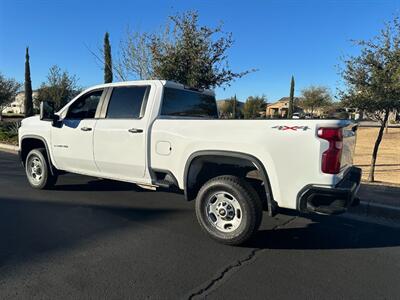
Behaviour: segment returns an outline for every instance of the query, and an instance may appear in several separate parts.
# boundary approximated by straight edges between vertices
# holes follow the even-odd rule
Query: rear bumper
[[[345,212],[349,206],[354,206],[359,204],[359,199],[355,196],[360,186],[361,174],[361,169],[356,167],[352,167],[346,174],[344,178],[334,187],[324,187],[316,185],[307,185],[298,193],[297,202],[298,210],[302,212],[310,212],[322,214],[339,214]]]

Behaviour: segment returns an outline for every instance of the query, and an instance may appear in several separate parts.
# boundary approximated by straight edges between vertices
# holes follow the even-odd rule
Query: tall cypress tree
[[[33,115],[33,105],[32,90],[31,77],[30,73],[29,52],[29,47],[27,47],[26,50],[25,72],[25,81],[24,85],[25,91],[25,97],[24,101],[25,111],[25,117],[28,117]]]
[[[293,74],[291,78],[290,95],[289,102],[288,113],[287,117],[291,119],[293,116],[294,98],[294,94],[295,82]]]
[[[107,83],[111,83],[113,80],[112,66],[111,47],[109,40],[109,34],[110,33],[106,32],[104,38],[104,82]]]
[[[237,102],[236,93],[233,100],[233,109],[232,107],[233,113],[233,119],[236,119],[236,110]]]

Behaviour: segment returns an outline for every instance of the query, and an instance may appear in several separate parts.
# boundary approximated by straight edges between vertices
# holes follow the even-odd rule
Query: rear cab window
[[[146,99],[150,87],[146,86],[129,86],[125,87],[113,87],[112,94],[108,106],[106,115],[106,119],[135,119],[140,118],[143,116]]]
[[[165,87],[161,110],[161,116],[173,117],[183,117],[206,118],[210,118],[214,119],[218,118],[218,112],[215,97],[211,95],[195,91],[187,90]]]

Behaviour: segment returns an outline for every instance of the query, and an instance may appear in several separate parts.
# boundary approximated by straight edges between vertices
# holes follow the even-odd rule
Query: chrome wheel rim
[[[208,220],[213,227],[222,232],[232,232],[236,230],[240,225],[242,220],[242,209],[239,203],[234,196],[229,193],[220,191],[213,194],[207,201],[206,209],[206,213]]]
[[[39,157],[35,156],[29,160],[27,167],[27,171],[30,181],[34,184],[40,184],[43,178],[43,166],[42,162]]]

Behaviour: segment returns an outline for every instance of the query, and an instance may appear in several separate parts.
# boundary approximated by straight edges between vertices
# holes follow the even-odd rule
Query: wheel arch
[[[52,175],[56,175],[56,169],[52,162],[48,145],[47,141],[43,137],[36,135],[26,135],[21,138],[21,143],[19,153],[22,164],[25,166],[25,161],[28,154],[32,149],[41,148],[45,148],[46,153],[49,164],[50,170]]]
[[[218,150],[205,150],[195,152],[190,155],[185,165],[183,181],[184,187],[184,193],[186,201],[190,201],[196,198],[199,187],[194,184],[197,175],[201,172],[201,168],[211,159],[219,160],[217,162],[223,164],[225,160],[227,163],[231,162],[233,168],[237,166],[232,164],[239,163],[239,167],[243,166],[245,168],[250,167],[250,163],[257,171],[264,186],[264,190],[268,208],[268,212],[271,216],[275,214],[277,209],[277,205],[273,198],[273,196],[268,174],[264,166],[260,160],[254,156],[250,154],[232,151]]]

